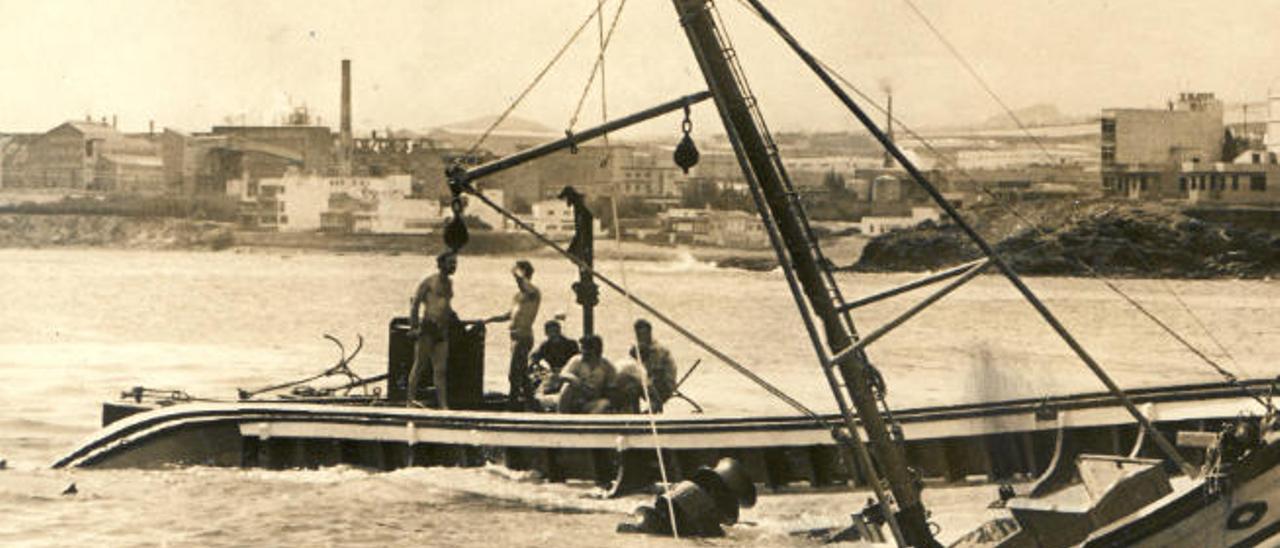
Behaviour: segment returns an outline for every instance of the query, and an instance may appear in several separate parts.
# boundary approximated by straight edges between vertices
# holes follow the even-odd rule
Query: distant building
[[[575,231],[575,222],[573,210],[565,201],[556,199],[536,202],[531,207],[531,213],[528,217],[526,222],[540,233],[554,239],[567,239],[572,237]],[[596,217],[592,229],[594,234],[603,234],[602,222]]]
[[[1183,163],[1211,163],[1220,161],[1224,142],[1223,105],[1212,93],[1182,93],[1176,101],[1171,101],[1167,110],[1153,109],[1107,109],[1102,112],[1100,146],[1103,188],[1106,193],[1137,199],[1183,198],[1177,184],[1179,165]]]
[[[758,217],[747,212],[707,209],[672,208],[660,214],[662,225],[671,243],[710,245],[728,247],[762,247],[768,244],[767,235]]]
[[[725,247],[745,247],[749,248],[762,247],[768,245],[768,237],[758,216],[753,214],[741,211],[726,211],[710,210],[709,215],[709,220],[707,233],[701,241],[695,240],[699,243]]]
[[[469,204],[463,214],[475,217],[495,231],[506,231],[511,224],[505,216],[477,200],[469,199]],[[488,188],[482,188],[481,194],[493,202],[508,209],[505,199],[505,193],[502,189]],[[448,215],[453,215],[450,210]]]
[[[339,232],[374,233],[428,233],[438,227],[443,220],[438,202],[430,199],[412,199],[409,175],[382,177],[352,177],[312,175],[291,171],[280,177],[259,179],[251,186],[244,180],[234,180],[229,183],[228,192],[242,201],[241,218],[243,224],[258,228],[291,232],[321,230]]]
[[[913,227],[928,221],[937,222],[940,218],[939,212],[935,209],[927,207],[912,207],[910,216],[864,216],[859,225],[862,233],[867,235],[874,236],[901,229]]]
[[[144,192],[162,192],[164,188],[154,145],[145,139],[127,136],[105,123],[71,121],[60,125],[26,143],[24,153],[6,159],[5,185],[14,187],[51,188],[74,190],[124,190]]]
[[[1197,163],[1185,163],[1179,177],[1179,186],[1186,194],[1191,203],[1202,205],[1264,205],[1275,206],[1280,205],[1280,166],[1277,162],[1277,154],[1269,151],[1245,151],[1231,163],[1217,162],[1211,164]]]

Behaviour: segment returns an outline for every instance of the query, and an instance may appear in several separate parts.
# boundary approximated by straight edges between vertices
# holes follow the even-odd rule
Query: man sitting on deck
[[[588,335],[582,339],[582,355],[570,362],[563,372],[562,378],[566,385],[561,392],[558,407],[559,413],[603,413],[610,411],[611,403],[609,397],[616,378],[616,371],[613,365],[603,357],[603,341],[598,335]]]
[[[447,361],[449,350],[449,332],[455,317],[451,304],[453,292],[450,276],[457,270],[457,256],[451,251],[446,251],[437,256],[436,260],[438,272],[425,278],[418,287],[412,302],[410,317],[410,335],[415,341],[415,358],[408,378],[406,405],[420,407],[424,405],[416,399],[422,375],[430,367],[440,409],[448,409],[447,388]]]
[[[654,340],[652,334],[652,326],[647,320],[639,319],[634,324],[637,345],[630,350],[630,356],[640,362],[647,376],[648,388],[646,396],[651,410],[656,413],[662,412],[665,401],[672,397],[676,387],[677,369],[669,350]]]
[[[560,377],[561,371],[571,358],[579,354],[579,348],[576,342],[562,335],[562,325],[557,320],[548,320],[544,325],[545,341],[530,355],[530,363],[534,365],[542,361],[547,366],[549,375],[542,382],[539,388],[543,394],[551,394],[559,391],[561,382]]]

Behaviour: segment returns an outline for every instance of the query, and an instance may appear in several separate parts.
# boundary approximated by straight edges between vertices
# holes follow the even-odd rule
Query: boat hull
[[[152,467],[198,465],[281,469],[349,465],[388,470],[409,466],[477,466],[492,462],[517,470],[534,470],[551,480],[574,479],[642,485],[658,477],[654,447],[663,448],[669,476],[678,477],[726,456],[740,459],[756,482],[777,488],[799,483],[806,486],[865,485],[865,475],[848,450],[834,442],[830,433],[841,421],[830,415],[821,424],[804,417],[769,417],[657,416],[655,434],[646,415],[568,415],[482,411],[448,411],[336,403],[248,402],[184,403],[137,413],[139,406],[115,404],[114,416],[137,412],[110,424],[56,463],[55,467]],[[1080,451],[1127,454],[1139,437],[1130,417],[1105,394],[1084,394],[1044,400],[1024,400],[897,411],[908,460],[928,483],[993,481],[1037,477],[1054,459],[1059,437],[1068,436]],[[1202,430],[1245,413],[1262,411],[1255,402],[1229,386],[1206,384],[1144,390],[1133,394],[1164,431]],[[1196,452],[1186,453],[1193,462],[1202,457]]]

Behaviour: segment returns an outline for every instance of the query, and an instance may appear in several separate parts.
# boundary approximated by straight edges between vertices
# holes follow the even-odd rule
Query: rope
[[[884,108],[828,64],[814,57],[818,64],[844,86],[876,110],[891,117],[901,130],[917,141],[939,160],[946,164],[969,182],[975,183],[979,191],[991,198],[995,204],[1042,234],[1049,234],[1049,230],[1024,215],[987,186],[979,182],[956,161],[941,153],[929,141]],[[1229,372],[1152,313],[1099,272],[1073,255],[1067,255],[1069,259],[1092,277],[1100,281],[1159,327],[1216,371],[1228,382],[1254,399],[1258,399],[1257,395],[1238,383],[1238,378]],[[1205,325],[1165,281],[1164,287],[1218,347],[1226,355],[1235,363],[1235,359]],[[1030,138],[1040,144],[1036,137],[1028,131],[989,88],[988,90]],[[743,0],[737,1],[763,21],[763,17]],[[1149,267],[1150,263],[1139,249],[1132,247],[1138,253],[1141,261]],[[1052,156],[1045,153],[1052,161]],[[946,43],[944,38],[938,37]]]
[[[467,192],[524,231],[606,285],[610,289],[618,293],[673,330],[762,388],[768,393],[807,417],[826,427],[826,421],[817,413],[758,375],[745,366],[722,352],[663,313],[570,253],[563,247],[550,239],[487,197],[467,186]]]
[[[568,123],[568,129],[571,133],[576,125],[586,99],[595,80],[596,74],[600,73],[601,89],[602,112],[607,113],[607,107],[604,103],[605,99],[605,53],[610,43],[617,26],[622,11],[626,4],[626,0],[621,0],[615,12],[607,34],[603,31],[603,18],[599,17],[600,12],[605,0],[598,0],[596,13],[601,46],[589,76],[577,102],[575,109]]]
[[[918,17],[933,34],[979,84],[985,91],[1004,111],[1015,123],[1021,131],[1031,139],[1045,156],[1054,164],[1058,163],[1057,159],[1050,153],[1038,137],[1031,133],[1020,119],[1006,103],[1002,100],[985,80],[959,51],[940,31],[911,0],[902,0]]]
[[[463,158],[468,158],[472,156],[495,129],[506,119],[558,61],[568,49],[577,39],[593,18],[595,18],[599,10],[593,10],[588,16],[577,28],[570,37],[559,49],[550,60],[516,98],[494,121],[469,148]]]
[[[600,76],[601,120],[607,123],[608,117],[605,66],[605,54],[627,0],[620,1],[607,35],[604,31],[603,20],[599,15],[605,0],[597,0],[597,25],[599,45],[599,51],[589,77],[569,122],[567,133],[571,134],[598,70]],[[650,397],[648,371],[639,355],[639,341],[635,339],[634,344],[640,377],[642,391],[649,403],[646,409],[646,413],[666,502],[673,538],[680,539],[674,503],[671,494],[671,483],[667,473],[661,441],[657,427],[652,399]],[[617,203],[618,183],[612,180],[613,191],[610,202],[614,224],[614,236],[623,288],[626,294],[630,294],[625,256],[622,252],[622,242],[619,228]],[[627,300],[628,315],[634,325],[636,317],[632,300]],[[606,163],[611,155],[607,132],[603,137],[606,149]],[[593,230],[593,226],[586,229]]]

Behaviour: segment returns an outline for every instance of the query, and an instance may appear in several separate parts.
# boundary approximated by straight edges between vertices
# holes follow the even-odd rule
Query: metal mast
[[[846,435],[857,441],[858,433],[849,412],[845,390],[867,435],[875,463],[863,455],[868,470],[874,475],[877,468],[886,481],[898,510],[888,517],[900,544],[915,546],[937,546],[929,530],[925,513],[901,448],[894,441],[879,409],[869,379],[871,367],[863,350],[840,352],[854,347],[857,335],[846,313],[843,301],[810,228],[805,213],[778,156],[778,152],[735,59],[737,55],[720,30],[709,0],[672,0],[715,102],[746,178],[753,188],[761,218],[771,233],[778,258],[784,268],[827,378],[846,419]],[[826,347],[814,331],[811,314],[821,322]],[[886,510],[891,509],[873,476],[873,484]],[[840,355],[840,360],[829,360],[828,353]]]

